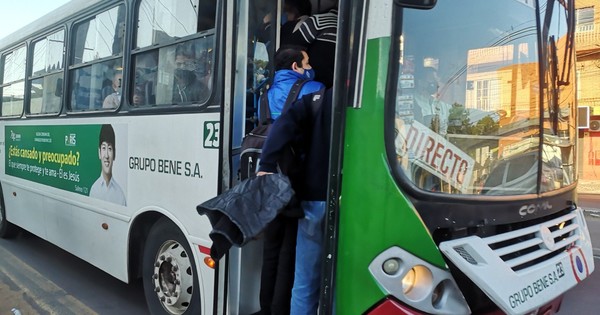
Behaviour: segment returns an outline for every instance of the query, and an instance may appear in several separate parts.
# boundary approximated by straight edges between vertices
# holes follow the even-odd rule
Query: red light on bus
[[[372,315],[392,315],[390,314],[399,315],[423,315],[424,313],[419,312],[401,304],[401,303],[388,297],[380,301],[378,305],[367,313],[365,314]]]

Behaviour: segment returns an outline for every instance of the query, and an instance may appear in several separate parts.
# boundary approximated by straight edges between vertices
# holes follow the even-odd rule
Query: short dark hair
[[[285,5],[286,7],[295,9],[299,15],[300,16],[307,15],[311,15],[312,13],[312,5],[310,1],[306,0],[287,0],[285,1]]]
[[[284,69],[291,69],[293,62],[297,63],[297,65],[302,66],[302,61],[304,57],[302,53],[303,49],[295,47],[286,46],[288,47],[283,47],[278,50],[274,56],[275,68],[276,71]]]
[[[104,141],[105,142],[112,145],[113,149],[113,158],[117,157],[116,156],[115,137],[114,128],[109,124],[103,124],[101,127],[99,137],[99,149]]]
[[[184,43],[177,45],[175,51],[175,56],[184,56],[193,59],[196,57],[196,53],[193,46],[188,43]]]

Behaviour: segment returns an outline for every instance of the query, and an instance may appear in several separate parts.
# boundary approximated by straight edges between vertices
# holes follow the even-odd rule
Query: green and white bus
[[[576,98],[574,55],[574,0],[340,0],[339,7],[330,169],[326,234],[320,314],[550,314],[557,311],[564,293],[585,279],[594,269],[592,246],[582,210],[577,207]],[[262,247],[260,239],[232,250],[218,262],[211,260],[210,222],[196,212],[196,206],[237,184],[240,148],[245,132],[253,127],[257,101],[273,74],[272,58],[279,43],[280,23],[264,26],[266,20],[282,21],[283,0],[75,0],[0,41],[0,135],[1,237],[9,237],[23,229],[53,243],[123,281],[142,280],[150,314],[248,314],[257,311]],[[334,1],[312,0],[313,12],[325,10]]]

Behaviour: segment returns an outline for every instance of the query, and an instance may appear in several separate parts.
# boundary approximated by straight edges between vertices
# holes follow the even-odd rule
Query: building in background
[[[575,40],[577,60],[577,92],[579,111],[579,142],[578,151],[579,193],[591,193],[600,194],[600,2],[596,0],[576,0],[576,31]]]

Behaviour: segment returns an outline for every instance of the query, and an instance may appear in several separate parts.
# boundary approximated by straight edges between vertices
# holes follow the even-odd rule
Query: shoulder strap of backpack
[[[282,113],[286,111],[293,102],[297,100],[301,89],[306,82],[309,82],[306,80],[301,78],[297,80],[296,81],[290,90],[286,99],[283,109],[282,108]]]
[[[259,120],[258,124],[259,126],[263,125],[268,124],[272,121],[271,111],[270,110],[268,98],[268,91],[266,91],[261,95],[260,99],[259,110]]]
[[[272,118],[268,98],[268,91],[261,96],[260,100],[259,121],[259,125],[268,124],[272,122]],[[300,78],[294,84],[290,90],[287,97],[283,108],[282,113],[286,111],[289,106],[297,99],[303,85],[308,81],[304,79]]]

